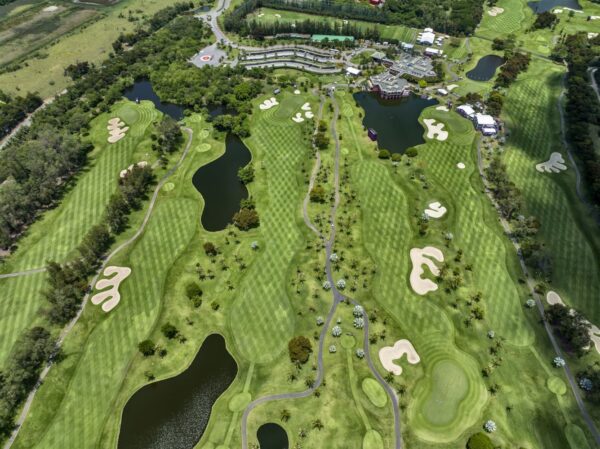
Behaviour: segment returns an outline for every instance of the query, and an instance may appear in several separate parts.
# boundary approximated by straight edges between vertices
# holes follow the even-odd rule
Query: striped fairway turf
[[[504,9],[504,12],[494,17],[488,14],[489,6],[486,6],[481,22],[476,32],[476,35],[486,37],[492,39],[499,36],[505,37],[511,33],[517,33],[526,23],[525,18],[533,14],[526,14],[526,9],[529,9],[526,0],[499,0],[495,6]]]
[[[508,149],[504,158],[510,177],[521,190],[529,213],[539,217],[542,227],[540,232],[553,261],[553,274],[550,288],[557,291],[566,303],[581,310],[591,322],[600,323],[600,304],[597,299],[600,288],[597,240],[590,228],[580,226],[589,220],[584,209],[573,209],[580,204],[574,193],[575,183],[574,170],[560,142],[557,102],[561,71],[550,63],[534,60],[529,72],[517,81],[509,91],[505,108],[505,115],[511,134],[507,141]],[[547,160],[553,151],[561,151],[566,161],[567,171],[560,174],[540,174],[535,169],[535,164]]]
[[[157,117],[158,113],[148,101],[138,105],[130,103],[116,105],[117,111],[120,107],[126,112],[126,117],[135,122],[128,122],[130,129],[126,137],[114,144],[107,143],[108,133],[106,129],[107,120],[114,115],[104,113],[91,123],[91,137],[94,147],[88,167],[83,171],[71,190],[65,195],[59,207],[49,212],[38,222],[32,226],[28,234],[20,243],[17,252],[7,260],[4,272],[13,272],[42,267],[50,260],[62,261],[73,251],[93,224],[99,222],[109,198],[116,188],[119,171],[128,166],[136,149],[142,141],[151,121]],[[0,327],[3,337],[0,342],[0,366],[19,334],[31,325],[40,307],[47,305],[39,293],[46,275],[42,273],[14,279],[0,279]]]
[[[144,234],[127,255],[119,256],[113,262],[120,266],[129,266],[132,270],[130,277],[121,286],[122,299],[117,308],[105,315],[99,311],[99,307],[91,305],[86,314],[88,318],[101,313],[100,321],[91,332],[84,348],[69,348],[74,351],[83,351],[69,384],[68,389],[42,439],[34,446],[28,446],[31,442],[21,441],[20,447],[79,449],[96,447],[108,414],[113,413],[113,401],[119,391],[124,374],[128,369],[131,360],[137,353],[137,344],[146,337],[151,330],[160,311],[164,283],[171,266],[187,245],[194,232],[199,211],[198,202],[188,199],[174,198],[158,203]],[[85,327],[85,322],[77,325]]]
[[[257,198],[257,208],[260,213],[260,232],[265,242],[265,247],[249,269],[239,288],[240,293],[236,298],[231,310],[230,323],[236,348],[243,357],[253,362],[268,362],[284,350],[294,327],[294,318],[287,294],[287,276],[292,258],[303,242],[298,226],[300,206],[304,188],[299,182],[297,177],[301,161],[308,155],[308,146],[302,139],[302,124],[296,124],[291,119],[306,100],[305,96],[284,94],[278,98],[280,105],[267,111],[258,111],[253,118],[252,136],[245,142],[261,162],[267,182],[267,193]],[[314,103],[313,112],[317,111]]]

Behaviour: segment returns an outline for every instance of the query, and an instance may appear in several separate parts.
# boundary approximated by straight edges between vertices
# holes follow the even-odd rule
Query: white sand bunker
[[[299,95],[301,93],[300,90],[296,89],[295,91],[294,89],[294,94],[297,95]]]
[[[440,271],[436,264],[428,257],[430,257],[439,262],[443,262],[444,258],[443,253],[435,247],[428,246],[422,249],[418,248],[414,248],[410,250],[410,256],[413,268],[410,274],[410,283],[413,290],[420,295],[424,295],[431,291],[435,291],[438,289],[438,285],[430,279],[422,278],[422,276],[425,272],[422,265],[426,265],[434,276],[438,276]]]
[[[52,5],[47,7],[42,10],[44,12],[53,12],[57,10],[58,10],[58,6],[54,5]]]
[[[271,98],[266,100],[258,106],[262,110],[267,110],[279,104],[274,96]]]
[[[442,129],[446,126],[442,122],[436,123],[436,119],[423,119],[428,131],[427,134],[427,138],[432,139],[434,138],[439,141],[445,141],[448,137],[448,132]]]
[[[466,166],[465,165],[463,162],[459,162],[458,164],[457,162],[457,166],[456,164],[457,168],[458,168],[462,170],[463,168],[464,170]]]
[[[597,352],[600,353],[600,328],[597,327],[599,326],[593,325],[592,326],[589,332],[589,336],[593,343]]]
[[[447,86],[446,90],[451,91],[459,86],[456,84],[452,84]]]
[[[106,279],[102,279],[97,282],[95,286],[95,290],[105,290],[91,297],[92,303],[96,305],[102,303],[102,310],[107,313],[117,306],[120,301],[120,294],[118,289],[122,281],[128,277],[131,273],[131,269],[127,267],[108,266],[104,269],[103,276],[110,276],[114,274],[113,277]]]
[[[293,117],[292,118],[293,121],[297,123],[300,123],[304,121],[304,118],[303,118],[301,113],[295,113],[297,114]]]
[[[107,128],[109,132],[108,143],[115,143],[122,139],[126,134],[130,127],[125,126],[125,123],[120,120],[120,118],[113,118],[108,120],[108,124]]]
[[[308,103],[303,104],[301,108],[304,111],[310,111],[311,109],[310,103],[306,102]]]
[[[565,305],[561,298],[557,293],[553,291],[549,291],[546,296],[546,300],[550,305],[559,304],[565,306]]]
[[[504,9],[499,7],[493,7],[488,10],[488,14],[493,17],[494,17],[504,12]]]
[[[446,214],[447,210],[444,206],[442,206],[440,202],[433,202],[429,204],[427,209],[425,209],[424,213],[430,218],[440,218],[444,215]]]
[[[436,107],[436,110],[441,111],[447,112],[449,111],[448,107],[443,105],[444,106],[440,106]]]
[[[557,152],[553,152],[551,155],[549,160],[545,162],[536,165],[536,170],[539,172],[558,173],[567,169],[567,166],[563,164],[565,162],[561,154]]]
[[[420,358],[410,341],[404,339],[396,342],[393,347],[387,346],[380,349],[379,354],[380,361],[385,369],[397,376],[402,374],[402,367],[392,362],[395,360],[401,359],[406,353],[408,362],[413,365],[420,362]]]
[[[305,113],[305,117],[308,118],[313,118],[314,116],[314,114],[310,111],[306,111]]]
[[[133,170],[134,164],[131,164],[128,168],[120,171],[120,178],[125,178],[129,172],[130,173]],[[136,165],[141,168],[147,167],[148,163],[149,162],[145,161],[141,161],[136,164]]]

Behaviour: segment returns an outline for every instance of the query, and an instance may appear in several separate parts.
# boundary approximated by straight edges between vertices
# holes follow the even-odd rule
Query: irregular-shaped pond
[[[398,100],[383,100],[378,95],[367,92],[358,92],[352,96],[365,111],[363,124],[367,129],[372,128],[377,132],[378,146],[382,149],[386,149],[393,153],[402,153],[408,148],[425,143],[423,136],[424,129],[417,120],[425,108],[439,103],[434,99],[425,99],[412,94],[408,97]]]
[[[147,79],[138,79],[131,87],[126,89],[123,94],[126,98],[132,101],[141,100],[139,101],[146,100],[152,101],[157,109],[175,120],[181,120],[184,115],[184,108],[178,105],[161,101],[159,97],[153,89],[151,82]]]
[[[563,7],[568,8],[579,11],[582,9],[580,5],[577,0],[542,0],[540,1],[532,1],[527,3],[534,13],[538,14],[552,10],[556,7]]]
[[[473,69],[466,73],[467,78],[477,81],[487,81],[491,79],[494,75],[498,67],[504,64],[505,60],[501,57],[496,55],[487,55],[481,58],[480,58],[476,65]]]
[[[199,441],[207,425],[213,404],[233,381],[237,373],[237,366],[235,361],[226,349],[224,337],[214,333],[206,338],[190,367],[178,376],[165,380],[153,383],[142,388],[131,397],[124,408],[118,444],[118,449],[192,449]]]
[[[239,137],[229,133],[226,138],[226,150],[224,154],[213,162],[199,168],[193,176],[192,181],[194,186],[203,196],[205,204],[201,220],[205,229],[209,231],[221,231],[232,221],[233,214],[239,210],[240,201],[248,197],[248,192],[244,184],[240,182],[237,175],[239,168],[246,166],[251,160],[251,153]]]
[[[259,427],[257,433],[257,437],[261,449],[288,449],[289,445],[287,433],[282,427],[274,423],[266,423]]]

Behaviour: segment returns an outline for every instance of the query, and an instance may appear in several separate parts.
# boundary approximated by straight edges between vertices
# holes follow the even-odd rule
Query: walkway
[[[319,337],[319,346],[317,356],[317,377],[312,387],[300,392],[276,394],[259,398],[251,402],[243,412],[241,425],[242,449],[248,449],[247,433],[247,421],[250,414],[256,407],[274,401],[296,399],[310,396],[322,384],[324,375],[323,353],[325,341],[332,321],[339,303],[348,299],[355,305],[360,305],[355,301],[346,297],[337,289],[333,278],[330,257],[334,247],[336,228],[335,219],[340,200],[339,179],[340,145],[339,138],[336,127],[339,107],[332,92],[330,96],[334,106],[333,117],[331,123],[331,132],[335,142],[334,175],[334,201],[330,213],[330,223],[331,229],[329,237],[325,242],[326,264],[325,269],[327,279],[331,286],[331,291],[333,295],[333,301]],[[393,407],[395,427],[395,442],[394,449],[401,449],[402,445],[400,423],[400,413],[398,399],[390,385],[384,380],[375,367],[370,356],[369,345],[369,321],[367,313],[363,310],[364,322],[364,337],[363,346],[365,350],[365,360],[373,375],[384,388],[390,398]],[[307,208],[310,192],[314,184],[320,162],[320,156],[317,150],[317,160],[309,182],[309,188],[303,203],[303,216],[306,226],[310,229],[320,238],[324,240],[324,237],[311,221],[308,215]],[[321,101],[317,123],[321,118],[323,101]]]
[[[139,238],[144,231],[146,226],[149,221],[154,207],[160,191],[169,178],[181,165],[189,152],[192,143],[193,131],[189,128],[183,128],[188,135],[188,141],[181,157],[177,163],[170,169],[165,174],[161,179],[155,189],[144,218],[135,234],[116,248],[107,256],[89,285],[89,289],[82,302],[82,306],[76,315],[61,332],[56,343],[56,350],[58,351],[69,334],[84,312],[86,305],[99,277],[112,258]],[[50,361],[41,372],[37,385],[29,394],[21,412],[15,424],[15,429],[3,447],[3,449],[10,449],[16,438],[23,424],[29,413],[32,404],[39,387],[47,376],[53,365]]]

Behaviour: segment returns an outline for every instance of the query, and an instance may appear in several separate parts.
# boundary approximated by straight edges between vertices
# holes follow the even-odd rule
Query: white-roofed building
[[[447,90],[442,88],[438,88],[437,91],[440,95],[445,96],[449,95]]]
[[[433,32],[433,29],[431,28],[426,28],[425,27],[424,32]]]
[[[477,129],[481,130],[485,128],[491,128],[495,130],[497,125],[495,120],[492,116],[484,114],[478,113],[476,113],[474,118],[474,122]]]
[[[492,127],[483,127],[481,130],[483,135],[488,136],[496,135],[497,133],[497,132],[496,128]]]
[[[425,55],[430,56],[440,56],[443,54],[443,50],[429,47],[425,49]]]
[[[354,67],[349,67],[351,66],[347,67],[346,68],[346,72],[350,75],[354,76],[358,76],[361,74],[361,70],[358,69]]]
[[[417,43],[425,45],[433,45],[433,44],[435,40],[435,34],[432,32],[425,31],[425,32],[419,34],[417,38]]]
[[[459,114],[467,118],[472,119],[475,115],[475,111],[471,105],[467,104],[459,106],[456,110]]]

